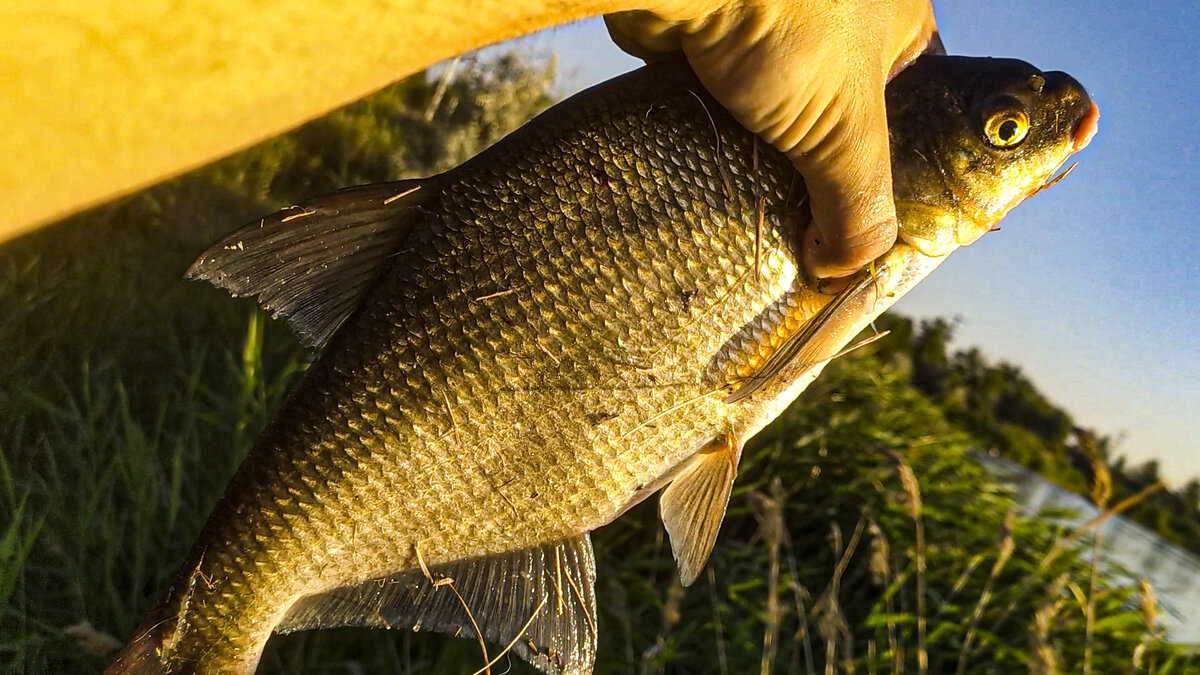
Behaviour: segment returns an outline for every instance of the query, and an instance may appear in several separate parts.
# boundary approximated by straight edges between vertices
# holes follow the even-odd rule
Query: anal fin
[[[362,626],[435,631],[474,639],[476,624],[486,641],[500,646],[488,652],[493,659],[511,643],[513,652],[547,674],[591,675],[596,651],[595,563],[589,536],[583,535],[514,552],[429,567],[433,584],[420,568],[305,597],[296,602],[275,630],[280,633],[340,626]]]
[[[670,539],[673,554],[677,563],[682,584],[687,586],[694,582],[710,556],[727,507],[742,447],[740,442],[726,433],[712,441],[696,454],[663,491],[660,500],[660,514]]]

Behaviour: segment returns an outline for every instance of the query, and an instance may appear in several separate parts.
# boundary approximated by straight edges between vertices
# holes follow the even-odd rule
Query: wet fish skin
[[[875,276],[857,278],[837,297],[820,293],[800,269],[799,241],[808,220],[803,184],[785,157],[738,126],[679,62],[658,64],[584,92],[552,109],[461,167],[429,179],[351,189],[281,212],[230,236],[201,256],[191,273],[278,310],[321,353],[237,473],[169,591],[109,672],[252,672],[272,631],[332,625],[413,625],[471,631],[443,586],[428,583],[426,569],[454,578],[488,639],[501,645],[521,634],[541,641],[514,649],[545,672],[590,673],[595,647],[589,532],[665,485],[664,518],[685,578],[703,565],[724,511],[741,444],[783,409],[858,330],[937,265],[953,247],[973,241],[1021,197],[1035,191],[1072,150],[1091,105],[1078,82],[1013,61],[925,58],[894,80],[887,92],[901,241],[877,263]],[[1032,124],[1025,143],[1001,152],[980,143],[981,116],[999,93],[1024,103]],[[478,606],[513,588],[512,603],[484,611]],[[547,583],[521,596],[519,579],[539,576]],[[1045,81],[1038,97],[1023,95],[1035,73]],[[520,631],[530,616],[551,622]]]

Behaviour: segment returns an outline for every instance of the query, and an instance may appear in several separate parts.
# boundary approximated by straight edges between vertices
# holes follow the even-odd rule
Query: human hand
[[[889,146],[884,100],[885,83],[934,43],[940,48],[930,0],[815,0],[718,2],[706,11],[699,2],[664,0],[658,8],[607,15],[606,21],[613,39],[625,51],[648,60],[670,52],[683,51],[704,85],[740,122],[786,154],[805,178],[814,218],[804,235],[804,263],[809,276],[824,278],[850,275],[889,249],[896,239],[897,225],[892,193]]]

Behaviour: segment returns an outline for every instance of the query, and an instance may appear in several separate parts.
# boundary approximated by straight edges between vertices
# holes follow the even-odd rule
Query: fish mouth
[[[1023,198],[1029,198],[1056,184],[1070,174],[1077,164],[1072,164],[1062,171],[1058,171],[1071,156],[1087,147],[1098,131],[1099,109],[1081,84],[1072,77],[1060,71],[1046,72],[1044,81],[1048,88],[1062,105],[1071,111],[1071,118],[1075,119],[1061,156],[1054,169],[1047,174],[1045,180],[1025,194]]]
[[[1072,153],[1081,151],[1086,148],[1098,130],[1099,110],[1097,104],[1093,101],[1091,101],[1089,111],[1077,122],[1072,135]]]
[[[1099,110],[1097,104],[1093,101],[1088,101],[1089,107],[1085,114],[1075,124],[1071,137],[1071,144],[1063,159],[1055,170],[1063,165],[1070,156],[1086,148],[1098,130]],[[1075,169],[1078,163],[1073,163],[1060,173],[1051,172],[1051,177],[1028,194],[1029,198],[1041,192],[1061,181]]]
[[[1070,128],[1067,156],[1086,148],[1098,130],[1099,108],[1079,82],[1069,75],[1060,71],[1044,72],[1045,93],[1056,106],[1068,111],[1068,119],[1076,120]]]

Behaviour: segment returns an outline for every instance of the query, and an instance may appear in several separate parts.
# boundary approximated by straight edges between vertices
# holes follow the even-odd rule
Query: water
[[[1146,528],[1120,516],[1113,516],[1097,529],[1101,534],[1100,557],[1107,571],[1134,583],[1141,577],[1150,582],[1161,610],[1160,619],[1168,641],[1183,644],[1200,644],[1200,557],[1164,540]],[[1014,486],[1016,503],[1031,515],[1050,510],[1070,510],[1076,515],[1066,521],[1071,524],[1082,524],[1099,514],[1098,509],[1084,498],[1048,482],[1035,473],[1001,457],[982,455],[978,459],[1003,482]]]

